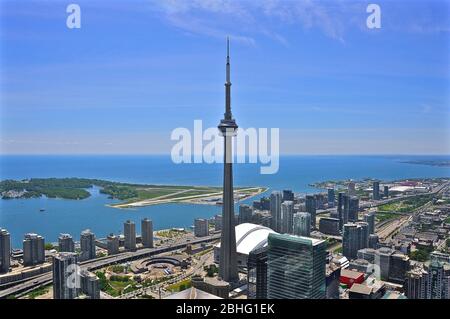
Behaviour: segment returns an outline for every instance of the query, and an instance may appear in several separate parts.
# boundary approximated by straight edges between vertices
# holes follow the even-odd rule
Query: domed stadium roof
[[[277,233],[269,228],[264,226],[248,223],[238,224],[235,228],[236,238],[236,247],[238,253],[247,255],[254,249],[263,247],[267,246],[268,237],[270,233]],[[220,243],[216,246],[220,248]]]

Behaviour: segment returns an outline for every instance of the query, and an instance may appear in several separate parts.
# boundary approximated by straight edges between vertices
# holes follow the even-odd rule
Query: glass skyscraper
[[[23,262],[25,266],[30,266],[45,263],[45,239],[41,236],[37,234],[33,233],[29,233],[25,235],[23,242]]]
[[[331,208],[335,206],[335,192],[334,188],[329,188],[327,191],[327,193],[328,207]]]
[[[326,245],[325,241],[306,237],[295,236],[286,234],[275,234],[271,233],[268,238],[268,256],[267,295],[268,299],[323,299],[326,295],[325,271],[326,257]]]
[[[359,222],[355,223],[348,223],[344,225],[343,236],[343,255],[349,259],[356,259],[358,250],[368,247],[369,241],[369,225],[365,222]]]
[[[306,212],[301,212],[294,214],[293,221],[293,231],[294,235],[310,237],[311,222],[311,217],[310,213]]]
[[[96,258],[95,236],[95,234],[88,229],[85,230],[81,232],[80,241],[80,246],[81,250],[80,261],[83,261],[92,259]]]
[[[281,230],[281,211],[282,193],[278,191],[274,191],[270,196],[270,210],[272,218],[272,229],[277,232]]]
[[[249,253],[247,265],[248,273],[248,286],[247,295],[248,299],[267,299],[267,256],[268,246],[256,248]]]
[[[353,196],[348,199],[349,200],[348,207],[348,221],[355,222],[359,221],[358,220],[359,204],[359,198],[355,196]]]
[[[293,212],[294,207],[292,206],[294,206],[292,201],[284,201],[281,205],[281,216],[282,214],[281,228],[280,232],[283,233],[287,233],[292,234],[293,230],[293,220],[294,210]]]
[[[311,225],[314,229],[316,226],[316,200],[314,196],[312,195],[306,195],[305,202],[306,210],[311,216]]]

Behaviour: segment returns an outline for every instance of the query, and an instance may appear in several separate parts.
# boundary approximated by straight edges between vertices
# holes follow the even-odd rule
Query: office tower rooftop
[[[75,250],[74,242],[72,236],[69,234],[63,234],[62,232],[58,238],[59,253],[60,252],[74,252]]]
[[[373,184],[373,192],[372,197],[374,200],[378,200],[380,199],[379,188],[379,181],[374,181]]]
[[[292,190],[283,190],[283,201],[294,201],[294,194]]]
[[[323,299],[326,295],[325,273],[326,257],[326,245],[325,241],[307,237],[303,237],[284,234],[270,234],[268,240],[269,247],[268,252],[268,286],[267,295],[269,299]]]
[[[136,229],[135,224],[132,220],[127,220],[124,224],[124,235],[125,241],[124,243],[125,249],[133,251],[134,250],[136,250]]]
[[[23,242],[23,261],[25,266],[29,266],[43,263],[45,260],[45,241],[43,237],[37,234],[33,233],[25,234]]]
[[[368,224],[364,222],[358,222],[356,223],[348,223],[344,225],[343,234],[343,255],[349,259],[355,259],[357,256],[358,250],[368,247],[369,239]]]
[[[147,218],[143,218],[141,222],[141,233],[142,243],[143,247],[150,248],[154,247],[153,246],[153,221]]]
[[[95,258],[96,256],[95,239],[95,235],[91,230],[87,229],[81,232],[80,241],[80,245],[81,251],[80,260],[83,261]]]
[[[208,236],[209,234],[209,221],[206,219],[198,218],[194,220],[194,235],[197,237],[201,237]]]
[[[112,233],[107,236],[107,247],[108,255],[111,255],[119,253],[119,248],[120,244],[119,241],[119,237],[114,235],[113,233]]]
[[[253,211],[253,207],[249,205],[243,204],[242,203],[239,207],[239,224],[242,223],[251,223],[252,221]]]

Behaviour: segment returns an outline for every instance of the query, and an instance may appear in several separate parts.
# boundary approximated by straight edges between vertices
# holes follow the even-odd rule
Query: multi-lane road
[[[360,205],[360,209],[362,209],[379,206],[391,203],[393,202],[405,200],[419,196],[432,195],[439,193],[443,190],[450,185],[450,183],[445,183],[440,185],[433,188],[430,192],[407,195],[405,195],[401,196],[387,199],[368,202],[367,202]]]
[[[381,239],[387,239],[391,237],[396,231],[412,221],[413,220],[413,216],[421,213],[425,211],[430,208],[430,203],[426,203],[426,204],[416,209],[410,214],[401,214],[405,216],[402,216],[401,218],[393,220],[389,220],[382,224],[377,226],[377,233]],[[430,192],[422,195],[430,195],[437,194],[441,192],[447,188],[450,184],[449,183],[445,183],[435,188]],[[403,196],[402,199],[406,199]],[[415,195],[411,195],[410,197]]]
[[[146,248],[131,252],[125,252],[113,256],[109,256],[87,261],[80,263],[81,268],[92,271],[112,265],[126,262],[161,254],[166,252],[179,250],[185,247],[189,244],[198,244],[210,242],[220,239],[220,234],[216,234],[214,235],[205,237],[198,239],[191,240],[156,248]],[[22,282],[14,286],[0,291],[0,298],[5,298],[9,296],[30,291],[38,287],[50,284],[52,281],[52,273],[47,273]]]

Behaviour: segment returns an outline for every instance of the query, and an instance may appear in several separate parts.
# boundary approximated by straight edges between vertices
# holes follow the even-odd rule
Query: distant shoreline
[[[439,167],[450,167],[450,160],[413,160],[411,161],[401,161],[401,163],[411,164],[422,165],[432,166]]]

